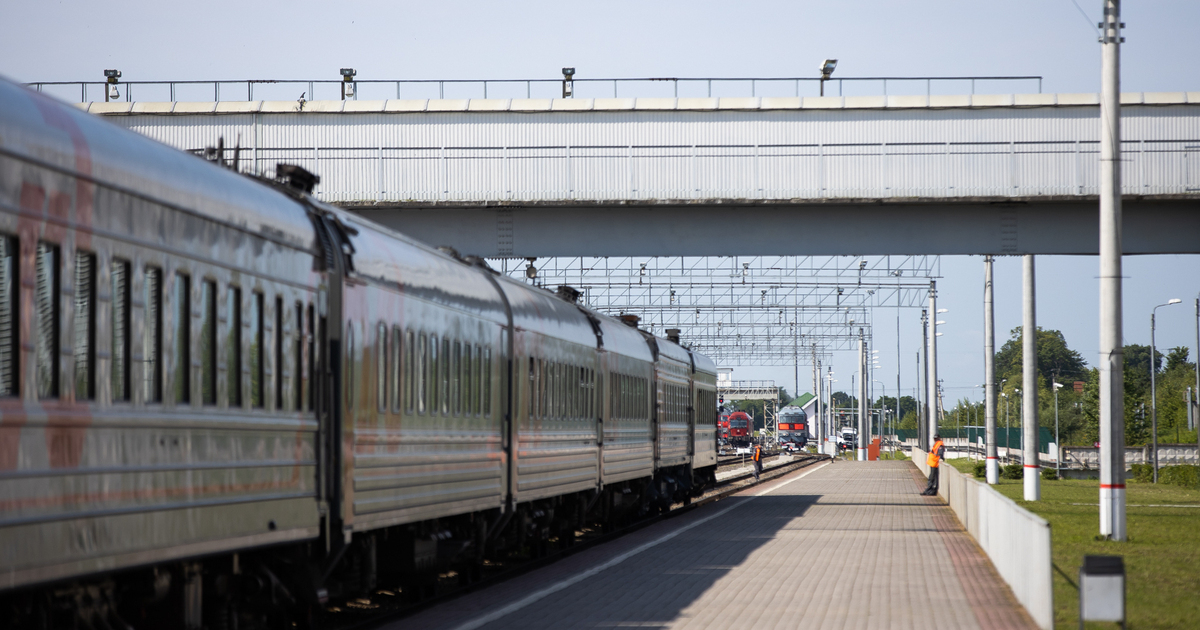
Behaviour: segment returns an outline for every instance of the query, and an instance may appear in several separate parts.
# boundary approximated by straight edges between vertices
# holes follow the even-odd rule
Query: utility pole
[[[828,400],[826,426],[826,439],[830,444],[830,452],[828,453],[832,458],[837,455],[837,448],[835,440],[837,435],[837,430],[834,426],[834,415],[835,411],[832,396],[832,388],[833,377],[832,366],[827,367],[827,394]]]
[[[1101,127],[1099,229],[1100,323],[1099,399],[1100,417],[1100,510],[1099,527],[1101,535],[1116,541],[1126,541],[1126,510],[1124,453],[1125,449],[1123,391],[1122,301],[1122,238],[1119,45],[1121,41],[1120,0],[1102,0],[1104,17],[1102,35],[1102,84],[1100,104]]]
[[[1023,312],[1023,382],[1025,393],[1022,399],[1023,407],[1023,439],[1024,501],[1040,501],[1040,472],[1038,448],[1039,427],[1038,416],[1037,345],[1035,279],[1034,255],[1024,255],[1023,260],[1023,283],[1024,287]]]
[[[815,430],[813,430],[814,440],[819,446],[822,442],[821,420],[822,416],[821,412],[822,406],[821,378],[820,377],[821,367],[816,355],[816,344],[814,343],[812,347],[813,369],[813,385],[816,401],[814,409],[814,418],[809,419],[808,424],[811,429],[815,426]]]
[[[994,353],[994,306],[993,283],[993,256],[986,256],[985,262],[984,316],[985,320],[985,429],[986,453],[986,480],[989,485],[998,483],[999,470],[996,437],[996,399]]]
[[[929,293],[928,322],[928,348],[926,358],[928,369],[927,379],[928,393],[928,426],[925,438],[929,449],[934,442],[933,437],[938,431],[938,388],[937,365],[937,326],[936,281],[931,281]]]
[[[897,386],[896,391],[897,395],[895,401],[896,411],[892,421],[893,448],[892,450],[894,459],[897,446],[895,439],[896,433],[895,428],[896,424],[902,419],[900,414],[901,408],[900,402],[901,396],[901,354],[900,331],[900,309],[899,288],[897,291],[897,307],[896,318],[897,340]]]
[[[866,436],[869,429],[869,421],[866,416],[867,411],[866,402],[867,391],[866,356],[866,348],[863,328],[859,328],[859,338],[858,342],[859,352],[858,415],[857,456],[858,461],[866,461]]]

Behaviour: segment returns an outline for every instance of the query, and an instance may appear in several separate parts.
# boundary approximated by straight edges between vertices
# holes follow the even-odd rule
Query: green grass
[[[1127,613],[1129,628],[1137,630],[1153,628],[1197,628],[1200,623],[1200,490],[1130,481],[1127,488],[1127,523],[1128,541],[1122,543],[1099,540],[1098,482],[1094,480],[1059,480],[1042,482],[1042,500],[1037,502],[1022,501],[1023,487],[1021,480],[1002,480],[995,489],[1051,523],[1052,537],[1056,628],[1073,629],[1078,627],[1078,570],[1084,555],[1095,554],[1124,556],[1127,578]],[[953,465],[967,474],[971,474],[971,461],[950,460]],[[1198,506],[1189,508],[1140,506],[1163,504]],[[1111,624],[1095,624],[1097,628],[1115,626]]]

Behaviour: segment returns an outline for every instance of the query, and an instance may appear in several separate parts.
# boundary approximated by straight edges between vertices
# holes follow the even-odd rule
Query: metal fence
[[[50,92],[62,98],[79,98],[81,102],[110,100],[111,90],[115,85],[118,100],[131,102],[136,99],[145,101],[211,100],[294,100],[302,93],[310,100],[344,98],[344,81],[338,79],[320,80],[240,79],[236,80],[124,81],[114,84],[103,81],[34,82],[26,85],[36,90]],[[572,80],[574,96],[587,98],[649,96],[691,97],[736,96],[814,96],[820,91],[821,79],[816,77],[662,77],[658,78],[576,78]],[[563,78],[549,79],[451,79],[355,80],[352,99],[505,98],[546,98],[562,96]],[[976,94],[979,88],[985,93],[1042,92],[1042,76],[1025,76],[875,77],[832,78],[826,81],[828,94],[839,96],[857,94]]]
[[[322,175],[317,195],[326,201],[345,203],[490,201],[576,201],[737,199],[768,200],[858,198],[916,198],[1070,196],[1098,194],[1099,141],[1063,142],[900,143],[652,146],[420,147],[341,148],[337,147],[243,149],[255,172],[272,173],[277,163],[296,164]],[[1200,144],[1200,140],[1130,141],[1123,143],[1122,183],[1124,195],[1195,193],[1200,190]]]

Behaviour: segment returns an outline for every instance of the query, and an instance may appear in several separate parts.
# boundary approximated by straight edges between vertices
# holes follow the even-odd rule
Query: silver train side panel
[[[512,307],[514,331],[513,384],[513,498],[517,503],[597,488],[600,480],[596,415],[575,404],[575,399],[590,395],[594,409],[598,385],[597,338],[589,320],[578,308],[545,291],[502,278],[500,284]],[[592,380],[581,386],[584,377]]]
[[[656,435],[657,467],[664,467],[690,464],[694,445],[689,412],[691,393],[691,358],[685,349],[665,339],[655,339],[658,350],[658,359],[655,365],[656,399]]]
[[[693,370],[693,387],[694,427],[693,468],[703,468],[716,465],[717,459],[716,447],[717,429],[717,390],[716,386],[717,370],[715,363],[706,356],[688,351],[692,358]]]
[[[622,396],[636,392],[622,392],[622,387],[636,386],[638,378],[650,384],[653,370],[653,356],[643,336],[638,330],[610,317],[597,315],[604,343],[604,351],[602,356],[604,381],[603,420],[602,477],[605,485],[632,479],[652,477],[654,469],[654,436],[651,429],[651,411],[648,398],[643,405],[621,405]]]
[[[343,302],[347,329],[344,346],[343,401],[344,496],[346,524],[356,531],[501,507],[505,498],[507,468],[502,443],[503,413],[501,402],[504,351],[502,343],[507,317],[499,295],[480,269],[470,267],[442,253],[352,215],[342,214],[342,221],[354,228],[354,271]]]
[[[15,249],[6,279],[14,289],[15,336],[3,337],[13,386],[0,401],[0,589],[186,557],[315,537],[319,526],[315,447],[317,423],[302,394],[309,385],[300,326],[291,315],[292,304],[313,305],[322,279],[312,268],[316,245],[305,209],[293,200],[221,168],[171,149],[8,83],[0,82],[0,232]],[[275,322],[277,297],[287,308],[282,327],[251,328],[253,295],[264,295],[262,319]],[[247,362],[229,364],[231,345],[258,353],[261,378],[253,375]],[[161,321],[161,338],[146,335],[147,323]],[[128,327],[114,326],[114,312],[123,314]],[[282,358],[270,349],[280,343],[289,350]],[[230,326],[230,315],[244,323],[240,329]]]

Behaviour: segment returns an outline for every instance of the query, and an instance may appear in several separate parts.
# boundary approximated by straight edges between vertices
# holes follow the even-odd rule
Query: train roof
[[[691,355],[685,348],[669,340],[656,337],[652,337],[655,339],[660,357],[665,357],[688,366],[689,372],[691,369]],[[643,333],[651,338],[650,333]]]
[[[599,322],[603,336],[604,349],[609,352],[651,363],[654,359],[650,348],[642,332],[613,317],[599,313],[593,313]]]
[[[696,373],[700,373],[709,374],[715,377],[717,373],[717,367],[714,361],[707,356],[694,351],[690,351],[692,355],[694,363],[694,368]]]
[[[349,238],[353,248],[353,276],[370,278],[383,283],[402,286],[405,297],[413,297],[457,308],[502,324],[507,321],[503,305],[495,288],[484,274],[491,273],[484,269],[474,267],[428,245],[342,209],[321,206],[334,213],[342,223],[354,229]]]
[[[597,346],[596,334],[586,315],[575,305],[567,302],[546,290],[528,285],[503,275],[497,275],[496,278],[509,301],[512,311],[514,328],[518,329],[537,332],[554,338],[572,342],[593,348]]]
[[[221,222],[260,236],[296,247],[316,251],[317,245],[313,228],[303,204],[265,185],[201,158],[162,144],[0,77],[0,153],[35,162],[116,189]]]

